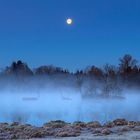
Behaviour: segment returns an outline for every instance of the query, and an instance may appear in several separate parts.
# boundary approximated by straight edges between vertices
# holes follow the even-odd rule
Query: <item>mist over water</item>
[[[124,118],[130,120],[140,120],[140,113],[139,109],[140,103],[140,95],[138,91],[132,90],[123,90],[121,98],[100,98],[92,97],[85,98],[80,91],[74,88],[62,87],[50,87],[46,86],[48,87],[37,89],[33,88],[29,90],[25,88],[11,88],[1,91],[0,96],[0,122],[18,122],[27,123],[39,126],[49,121],[56,120],[62,120],[67,122],[82,121],[86,122],[93,121],[99,121],[102,123],[118,118]]]

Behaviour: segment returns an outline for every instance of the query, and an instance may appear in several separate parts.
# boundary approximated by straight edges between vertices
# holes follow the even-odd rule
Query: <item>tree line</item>
[[[44,79],[47,79],[47,75],[48,76],[57,78],[57,80],[61,81],[65,79],[65,81],[70,81],[71,83],[74,82],[77,87],[82,91],[82,88],[84,83],[88,83],[86,87],[88,90],[88,92],[86,90],[86,96],[89,92],[90,95],[94,91],[95,94],[99,87],[94,84],[96,83],[100,83],[97,85],[101,85],[100,88],[105,96],[111,95],[115,93],[115,95],[121,91],[121,87],[135,87],[140,88],[140,68],[138,64],[138,61],[130,55],[128,54],[125,55],[119,59],[119,63],[118,66],[110,65],[112,64],[107,64],[102,68],[101,68],[94,66],[94,65],[83,70],[78,70],[75,72],[70,72],[67,70],[59,67],[55,67],[51,65],[47,66],[41,66],[35,69],[30,69],[28,65],[20,60],[16,61],[18,62],[14,62],[9,66],[8,66],[3,70],[1,71],[0,76],[0,81],[4,78],[10,77],[14,77],[14,79],[19,79],[22,81],[21,79],[32,77],[38,77],[38,76]]]
[[[21,75],[19,76],[25,75],[29,76],[30,75],[34,75],[57,74],[70,74],[82,76],[83,75],[89,75],[94,77],[97,78],[109,77],[112,78],[116,76],[120,76],[124,78],[125,79],[132,77],[132,78],[139,75],[140,73],[140,68],[138,65],[138,61],[135,59],[130,55],[126,54],[121,58],[119,60],[119,64],[118,66],[114,66],[114,65],[107,64],[102,68],[97,67],[93,65],[94,66],[89,67],[84,70],[77,70],[76,72],[72,73],[67,70],[64,69],[59,67],[55,67],[51,65],[47,66],[42,66],[33,70],[30,69],[28,65],[20,60],[17,61],[12,63],[11,66],[7,66],[1,73],[1,74],[6,75],[17,75],[15,76]]]

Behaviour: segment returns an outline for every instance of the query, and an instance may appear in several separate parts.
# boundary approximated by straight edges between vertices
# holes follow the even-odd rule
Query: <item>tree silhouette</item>
[[[131,73],[134,67],[136,67],[137,61],[136,59],[132,58],[132,56],[127,54],[126,56],[125,54],[123,58],[120,58],[120,62],[119,67],[120,65],[119,69],[120,67],[120,73],[125,74]]]
[[[43,80],[48,78],[53,79],[55,79],[59,81],[63,81],[68,80],[69,84],[71,84],[78,88],[79,91],[83,93],[89,95],[99,93],[104,95],[108,97],[109,96],[116,95],[121,92],[121,87],[134,87],[134,86],[138,88],[140,87],[140,68],[137,63],[138,63],[136,59],[134,59],[131,55],[127,54],[120,58],[119,61],[119,66],[115,66],[108,64],[105,65],[102,69],[95,66],[88,67],[84,70],[79,70],[74,73],[70,73],[69,71],[64,69],[60,67],[56,67],[51,65],[47,66],[43,66],[36,68],[33,72],[28,66],[28,65],[20,60],[14,62],[9,66],[4,69],[0,74],[0,80],[2,80],[5,76],[5,80],[9,75],[13,75],[10,77],[17,79],[21,79],[22,82],[23,80],[22,76],[27,78],[32,75],[35,79],[39,77],[35,75],[43,76],[42,77]],[[84,89],[83,91],[83,86],[85,86]],[[15,78],[15,77],[19,77],[20,78]],[[48,75],[46,76],[43,75]]]

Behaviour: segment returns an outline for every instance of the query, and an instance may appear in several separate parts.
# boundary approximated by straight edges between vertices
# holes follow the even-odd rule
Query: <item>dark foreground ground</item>
[[[105,123],[107,124],[102,125],[98,122],[92,122],[86,123],[80,122],[76,122],[72,124],[61,121],[52,121],[43,125],[42,127],[37,127],[26,124],[26,125],[21,124],[17,123],[16,122],[11,124],[5,123],[1,123],[0,126],[0,140],[7,139],[36,139],[40,140],[41,139],[56,140],[60,139],[65,140],[94,140],[99,139],[99,140],[103,139],[104,140],[114,140],[135,139],[140,139],[140,122],[131,121],[127,121],[124,119],[118,119],[111,122]]]

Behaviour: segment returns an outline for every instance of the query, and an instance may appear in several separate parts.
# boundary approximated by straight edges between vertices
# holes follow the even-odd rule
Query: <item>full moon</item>
[[[73,19],[68,18],[66,21],[68,25],[71,25],[73,21],[71,20]]]

